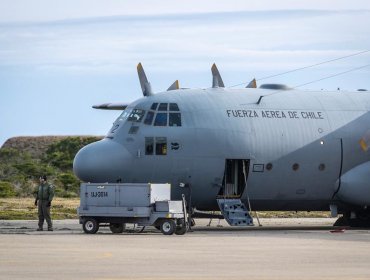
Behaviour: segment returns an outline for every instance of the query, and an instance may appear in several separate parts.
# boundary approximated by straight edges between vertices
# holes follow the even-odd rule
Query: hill
[[[58,142],[65,139],[70,138],[70,136],[45,136],[33,137],[26,136],[22,137],[17,137],[9,138],[3,145],[0,149],[16,149],[16,150],[29,153],[32,157],[36,158],[40,158],[44,154],[45,154],[49,146]]]
[[[89,143],[102,139],[102,137],[92,136],[41,136],[39,137],[15,137],[7,140],[0,150],[0,197],[9,197],[16,196],[21,197],[32,196],[33,190],[38,184],[38,178],[43,174],[47,175],[50,181],[55,187],[57,196],[66,197],[74,197],[78,195],[79,181],[73,173],[72,168],[73,159],[78,150]]]

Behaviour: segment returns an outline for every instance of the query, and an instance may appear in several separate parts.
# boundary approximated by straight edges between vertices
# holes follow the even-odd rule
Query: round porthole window
[[[292,166],[292,168],[295,172],[296,171],[299,169],[299,164],[298,163],[294,163]]]
[[[273,167],[272,163],[268,163],[267,165],[266,163],[266,170],[270,171]]]
[[[320,172],[321,171],[325,170],[325,166],[326,168],[325,164],[320,164],[319,167]]]

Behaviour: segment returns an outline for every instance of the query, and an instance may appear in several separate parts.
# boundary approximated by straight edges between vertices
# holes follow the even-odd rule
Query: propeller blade
[[[137,66],[137,70],[139,78],[140,83],[142,90],[144,96],[149,96],[153,95],[153,94],[150,83],[149,82],[146,76],[145,72],[141,63],[140,62]]]
[[[128,105],[129,104],[121,103],[103,103],[105,104],[100,104],[92,106],[95,109],[112,110],[125,110]]]
[[[174,90],[178,90],[180,88],[179,85],[179,81],[177,80],[166,90],[169,91]]]
[[[257,88],[257,85],[255,77],[246,87],[247,88]]]
[[[225,87],[223,81],[219,72],[215,63],[214,63],[211,68],[212,74],[213,75],[212,88],[222,87],[223,88]]]

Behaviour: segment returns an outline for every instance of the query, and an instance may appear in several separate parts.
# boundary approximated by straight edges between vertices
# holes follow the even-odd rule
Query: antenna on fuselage
[[[146,76],[145,72],[141,63],[140,62],[137,66],[137,70],[139,78],[140,83],[142,90],[144,96],[149,96],[153,95],[152,88],[151,90],[151,85],[148,80]]]
[[[261,95],[258,100],[256,104],[259,105],[262,100],[262,98],[265,96]]]
[[[219,72],[215,63],[214,63],[211,68],[212,74],[213,75],[212,88],[222,87],[223,88],[225,87],[223,81]]]

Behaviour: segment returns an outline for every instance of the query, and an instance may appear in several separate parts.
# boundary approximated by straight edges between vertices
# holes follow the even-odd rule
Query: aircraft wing
[[[100,104],[92,106],[92,108],[96,109],[113,110],[124,110],[128,105],[129,104],[119,103],[102,103],[104,104]]]

